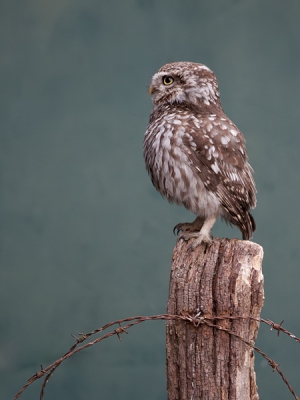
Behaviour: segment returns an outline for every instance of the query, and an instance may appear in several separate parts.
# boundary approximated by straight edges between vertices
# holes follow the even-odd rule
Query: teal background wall
[[[265,304],[262,316],[279,322],[284,318],[286,328],[300,336],[299,296],[300,264],[299,227],[300,161],[299,157],[300,53],[300,3],[296,0],[187,0],[115,0],[107,1],[85,0],[12,0],[0,2],[0,139],[1,143],[0,230],[1,255],[0,278],[0,399],[11,399],[35,372],[60,357],[73,343],[70,333],[88,332],[110,321],[128,316],[164,313],[167,299],[171,254],[176,241],[171,229],[177,223],[194,217],[182,208],[170,205],[156,193],[145,170],[142,154],[142,142],[151,109],[147,88],[152,75],[165,63],[173,61],[195,61],[208,65],[218,76],[223,109],[245,135],[258,189],[258,205],[254,213],[258,228],[253,240],[264,247]],[[45,399],[77,400],[82,399],[166,399],[164,322],[148,322],[130,330],[121,343],[115,336],[69,360],[57,370],[46,389]],[[262,326],[256,345],[277,361],[299,396],[300,392],[299,369],[300,348],[297,343]],[[262,400],[293,398],[279,377],[258,354],[255,369]],[[213,229],[214,236],[240,237],[240,232],[220,222]],[[29,387],[20,399],[38,399],[41,381]]]

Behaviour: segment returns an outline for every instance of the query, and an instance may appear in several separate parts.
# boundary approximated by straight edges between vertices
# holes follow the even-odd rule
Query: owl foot
[[[188,241],[193,238],[195,239],[192,243],[188,248],[190,249],[194,249],[202,243],[210,244],[212,242],[212,238],[213,239],[211,234],[206,232],[200,232],[202,231],[198,232],[183,232],[179,237],[179,239],[184,239],[182,240]]]
[[[191,223],[180,223],[176,225],[173,229],[173,233],[178,235],[180,231],[183,232],[189,231],[191,232],[200,231],[203,225],[205,219],[198,217]]]
[[[218,214],[217,213],[212,215],[205,220],[198,217],[196,219],[192,224],[187,224],[193,228],[197,227],[199,229],[194,229],[194,231],[188,231],[191,229],[184,230],[178,238],[187,241],[192,238],[195,239],[188,249],[194,249],[202,243],[211,244],[212,240],[211,230],[217,218]],[[181,225],[187,225],[186,223]],[[201,220],[201,225],[200,223]],[[199,228],[200,225],[200,230]]]

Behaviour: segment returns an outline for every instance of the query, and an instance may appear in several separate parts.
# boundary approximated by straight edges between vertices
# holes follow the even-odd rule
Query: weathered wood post
[[[250,241],[222,239],[215,238],[209,247],[204,244],[193,250],[189,249],[190,243],[179,239],[173,253],[167,314],[195,316],[200,313],[202,317],[224,317],[224,319],[211,320],[211,323],[228,329],[254,344],[260,323],[247,319],[229,319],[228,316],[251,316],[259,319],[264,299],[263,278],[261,266],[263,255],[262,247]],[[167,361],[167,378],[168,400],[259,400],[254,369],[254,354],[253,349],[234,336],[203,324],[197,326],[187,321],[168,321],[166,331]]]

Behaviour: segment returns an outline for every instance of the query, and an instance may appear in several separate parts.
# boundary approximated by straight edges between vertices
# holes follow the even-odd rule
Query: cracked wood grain
[[[260,324],[256,321],[245,319],[230,320],[228,316],[251,316],[259,318],[264,299],[263,278],[261,266],[263,255],[262,247],[250,241],[222,239],[215,238],[210,246],[200,245],[194,250],[189,249],[189,243],[179,239],[173,253],[167,313],[179,315],[181,314],[194,316],[200,313],[202,317],[227,316],[223,320],[216,320],[215,324],[228,329],[254,344]],[[203,324],[196,328],[192,323],[181,321],[168,321],[166,329],[167,361],[167,378],[168,400],[259,400],[254,368],[254,356],[253,349],[229,334]]]

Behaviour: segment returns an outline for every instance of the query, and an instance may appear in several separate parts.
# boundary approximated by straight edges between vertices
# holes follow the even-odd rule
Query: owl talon
[[[197,238],[199,236],[199,232],[184,232],[180,234],[179,239],[184,239],[182,240],[188,241],[192,238]]]
[[[178,236],[178,235],[180,231],[185,231],[190,229],[186,226],[190,224],[188,223],[180,223],[176,225],[173,229],[173,234]]]
[[[194,249],[202,243],[206,243],[209,244],[211,243],[213,238],[210,232],[205,231],[201,232],[202,231],[198,232],[184,232],[179,236],[178,240],[182,239],[186,241],[187,242],[191,239],[195,239],[192,244],[190,244],[188,248]]]
[[[186,241],[188,241],[191,239],[196,239],[188,246],[188,250],[191,249],[193,250],[201,244],[203,243],[210,244],[211,244],[213,238],[211,234],[209,233],[204,233],[198,232],[190,233],[186,232],[186,233],[181,234],[178,240],[182,239]]]
[[[178,223],[173,229],[173,233],[177,235],[180,233],[178,232],[187,232],[185,231],[194,232],[199,232],[201,229],[203,225],[204,221],[202,218],[198,217],[191,223]],[[176,232],[177,229],[177,234]]]

